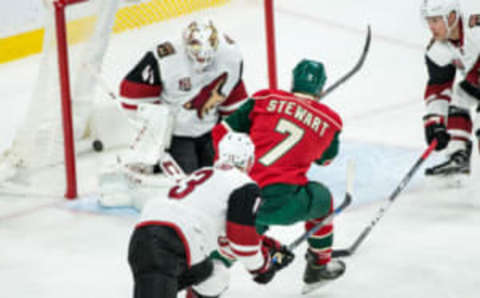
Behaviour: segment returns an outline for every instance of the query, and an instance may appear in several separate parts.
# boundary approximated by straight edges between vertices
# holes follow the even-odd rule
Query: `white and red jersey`
[[[467,96],[480,100],[480,15],[472,15],[469,17],[460,18],[459,22],[460,34],[460,39],[457,41],[449,40],[444,42],[432,40],[427,48],[426,55],[426,61],[429,77],[428,82],[424,96],[427,108],[427,115],[439,115],[445,117],[447,116],[449,103],[451,102],[453,87],[458,74],[458,86]]]
[[[257,233],[255,227],[255,214],[260,203],[259,188],[246,174],[231,166],[223,166],[221,167],[208,167],[197,170],[169,190],[168,198],[158,198],[148,201],[143,210],[140,218],[137,227],[148,225],[164,225],[175,229],[184,242],[189,264],[195,264],[203,260],[213,251],[218,249],[227,254],[231,254],[244,263],[248,270],[255,270],[263,266],[265,261],[261,248],[261,237]]]
[[[197,137],[209,132],[218,121],[219,116],[228,115],[241,105],[246,98],[247,94],[242,79],[242,69],[243,65],[241,53],[233,41],[225,35],[219,39],[219,45],[213,62],[202,72],[195,71],[186,53],[185,47],[182,41],[172,42],[164,42],[148,52],[123,80],[120,87],[120,95],[130,99],[137,99],[144,102],[165,103],[173,107],[176,114],[176,121],[173,134],[177,136]],[[206,113],[204,111],[205,106],[214,106],[212,110]],[[221,97],[212,96],[214,91],[218,91]],[[125,108],[134,109],[134,106],[124,105]]]

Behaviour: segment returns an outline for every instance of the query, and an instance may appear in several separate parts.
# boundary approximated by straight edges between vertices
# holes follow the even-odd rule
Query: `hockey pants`
[[[159,225],[151,225],[138,228],[134,232],[130,240],[128,259],[134,279],[134,298],[173,298],[177,297],[177,292],[187,287],[200,283],[206,279],[211,275],[213,268],[212,262],[208,259],[189,268],[187,261],[184,245],[174,230],[168,227]]]
[[[275,184],[264,187],[261,191],[262,202],[257,213],[256,220],[256,228],[259,233],[264,233],[267,229],[269,225],[290,225],[304,221],[306,231],[312,228],[326,216],[333,212],[333,201],[332,196],[327,187],[317,182],[310,181],[304,186],[281,184]],[[331,258],[333,239],[333,223],[328,223],[308,238],[309,248],[317,257],[317,264],[323,265],[329,262]]]
[[[173,136],[172,139],[169,151],[172,156],[185,173],[189,174],[202,167],[213,165],[214,156],[214,152],[212,140],[210,131],[209,133],[196,138]]]
[[[261,192],[262,203],[257,213],[256,222],[257,230],[262,231],[266,226],[273,225],[291,225],[295,223],[323,217],[329,214],[332,203],[332,197],[330,192],[327,187],[317,182],[310,181],[305,186],[282,184],[275,184],[264,187]]]

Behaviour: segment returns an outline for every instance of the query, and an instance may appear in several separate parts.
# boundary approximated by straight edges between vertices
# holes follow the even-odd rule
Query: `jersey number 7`
[[[280,158],[293,148],[303,137],[304,133],[304,129],[300,127],[294,123],[286,119],[281,118],[278,122],[275,128],[276,132],[288,135],[284,139],[272,148],[261,157],[258,161],[265,166],[269,166],[276,162]]]

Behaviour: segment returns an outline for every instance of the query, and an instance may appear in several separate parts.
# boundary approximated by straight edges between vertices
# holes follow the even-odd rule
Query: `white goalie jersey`
[[[255,213],[260,203],[259,188],[246,174],[231,166],[209,167],[198,170],[187,177],[169,190],[167,197],[154,198],[146,203],[136,227],[148,225],[164,225],[175,229],[184,242],[187,253],[187,259],[190,264],[195,264],[203,260],[212,252],[217,249],[225,249],[225,242],[229,247],[228,251],[233,254],[250,270],[254,270],[262,266],[265,261],[261,251],[261,242],[254,225]]]
[[[209,132],[218,121],[219,116],[228,115],[241,105],[246,98],[247,94],[242,79],[242,57],[236,45],[231,39],[224,35],[219,40],[217,52],[213,61],[206,69],[200,72],[195,70],[186,53],[185,45],[181,40],[174,42],[164,42],[147,52],[141,60],[130,72],[121,83],[119,94],[123,97],[136,100],[140,102],[165,103],[169,105],[176,118],[173,132],[174,136],[197,137]],[[123,105],[127,109],[136,109],[134,105]]]

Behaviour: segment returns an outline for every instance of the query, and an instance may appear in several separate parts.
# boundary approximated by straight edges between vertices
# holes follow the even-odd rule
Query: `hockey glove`
[[[254,281],[260,284],[266,284],[272,280],[277,271],[281,270],[287,266],[292,262],[294,258],[294,254],[287,249],[287,248],[277,241],[272,238],[264,237],[262,241],[263,246],[262,251],[265,257],[265,264],[259,269],[251,272],[254,277]]]
[[[264,236],[262,240],[262,245],[267,248],[272,259],[272,262],[276,264],[277,271],[282,269],[287,266],[292,262],[294,258],[294,254],[288,250],[286,246],[281,244],[281,243],[273,238],[266,236]]]
[[[435,138],[437,141],[437,145],[435,149],[437,151],[444,150],[442,149],[446,148],[450,140],[450,136],[445,125],[444,121],[444,117],[436,115],[428,115],[424,117],[425,129],[425,134],[427,143],[430,144]]]

